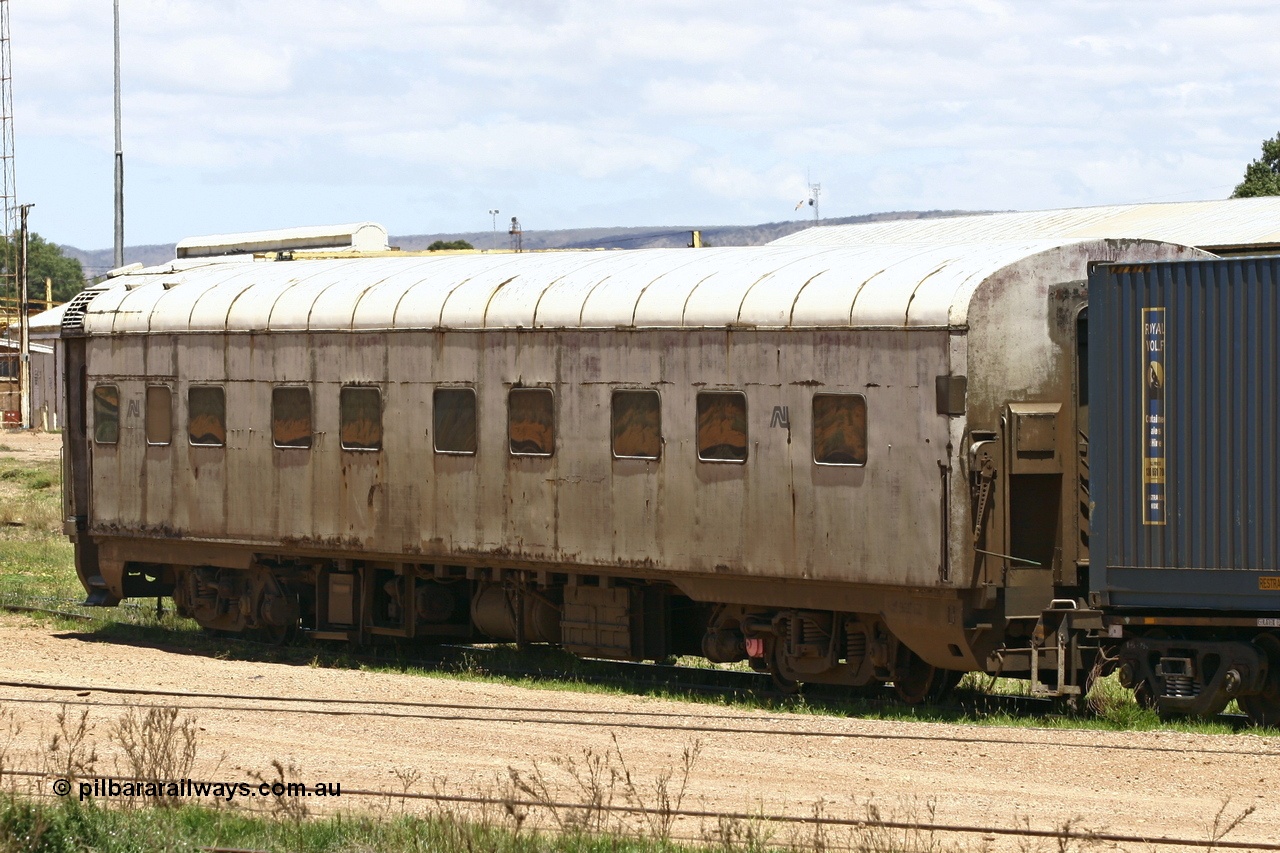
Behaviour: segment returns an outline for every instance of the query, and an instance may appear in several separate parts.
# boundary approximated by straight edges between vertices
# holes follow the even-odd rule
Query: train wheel
[[[1271,634],[1264,634],[1254,639],[1254,643],[1268,658],[1268,675],[1261,694],[1240,697],[1239,704],[1254,725],[1262,727],[1280,727],[1280,639]]]
[[[264,625],[255,630],[258,641],[272,645],[285,645],[293,639],[296,634],[297,623],[290,625]]]
[[[905,647],[900,647],[900,653],[909,656],[907,662],[899,667],[899,673],[903,677],[894,679],[894,690],[901,700],[910,705],[919,704],[926,701],[937,701],[944,697],[960,680],[962,673],[939,669],[929,664]]]
[[[782,642],[778,640],[768,641],[768,671],[775,689],[785,695],[793,695],[799,691],[799,682],[783,673],[781,658],[782,654]]]

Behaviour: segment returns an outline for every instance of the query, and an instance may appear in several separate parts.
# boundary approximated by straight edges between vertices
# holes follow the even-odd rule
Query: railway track
[[[161,705],[200,714],[299,715],[379,719],[411,727],[416,719],[430,723],[500,723],[555,727],[559,730],[589,729],[654,731],[671,743],[696,737],[712,740],[721,734],[784,745],[816,738],[868,743],[873,741],[940,742],[943,753],[955,745],[1010,747],[1025,746],[1029,731],[1035,731],[1036,745],[1111,751],[1115,754],[1174,754],[1217,762],[1216,756],[1262,756],[1267,762],[1280,753],[1280,743],[1257,738],[1248,750],[1206,742],[1203,748],[1156,742],[1145,744],[1106,743],[1110,738],[1065,736],[1061,731],[1042,729],[998,729],[967,727],[963,733],[916,727],[905,733],[876,732],[878,725],[849,725],[865,731],[844,730],[840,720],[823,720],[807,715],[759,713],[701,704],[684,709],[575,709],[547,694],[547,703],[457,701],[345,698],[316,695],[288,695],[288,691],[219,693],[207,690],[164,690],[118,684],[98,685],[39,679],[0,681],[0,704],[25,703],[113,709],[142,705]],[[1127,834],[1019,826],[1004,827],[956,821],[933,823],[856,818],[822,817],[684,809],[673,816],[685,821],[747,821],[774,827],[846,829],[873,827],[888,830],[963,837],[1046,839],[1075,844],[1106,843],[1133,845],[1142,849],[1174,848],[1280,850],[1280,842],[1244,842]],[[375,778],[372,787],[343,789],[353,803],[413,802],[502,807],[582,809],[586,804],[476,796],[433,794],[382,790]],[[484,659],[488,650],[439,648],[437,658],[445,661],[464,654]],[[747,680],[762,681],[754,673],[734,672],[727,674],[741,687]],[[551,677],[556,667],[543,664],[528,668],[543,677]],[[705,672],[693,670],[690,679],[712,680]],[[620,675],[636,665],[610,670]],[[686,840],[706,842],[704,837],[692,836]],[[839,843],[828,842],[828,849],[839,849]],[[1195,836],[1194,826],[1182,834]]]
[[[744,700],[788,701],[793,694],[780,692],[767,674],[735,670],[665,664],[591,660],[588,673],[577,658],[567,664],[530,658],[528,663],[512,664],[496,649],[483,646],[442,644],[405,655],[400,647],[390,656],[371,651],[345,655],[346,659],[375,666],[393,665],[442,671],[475,670],[480,674],[518,679],[543,679],[556,682],[578,682],[642,693],[681,694]],[[937,711],[978,716],[1004,713],[1023,718],[1050,718],[1062,716],[1062,706],[1049,699],[1007,694],[956,691],[931,707]],[[906,707],[890,688],[857,689],[811,684],[803,686],[803,698],[809,711],[816,706],[837,713],[843,708],[882,710]],[[0,604],[0,608],[12,612],[47,615],[82,622],[101,621],[103,610],[90,615],[76,610],[78,603],[67,600],[43,599],[53,608],[29,604]],[[228,640],[244,647],[277,650],[285,647],[240,636]],[[1239,731],[1250,724],[1242,714],[1221,714],[1217,719]],[[138,624],[138,614],[150,614],[152,609],[135,604],[128,608],[130,619],[113,620],[123,624]],[[149,648],[187,652],[191,649],[163,643],[148,643]]]
[[[484,704],[428,701],[342,699],[329,697],[218,693],[19,681],[0,681],[0,689],[30,693],[47,692],[54,696],[12,695],[0,696],[0,702],[85,707],[132,707],[140,704],[159,705],[185,712],[204,711],[257,713],[463,723],[484,722],[715,735],[752,735],[770,738],[875,740],[1018,746],[1023,742],[1014,738],[967,732],[963,736],[942,734],[909,735],[847,730],[825,726],[821,728],[800,728],[795,724],[810,721],[812,717],[780,716],[752,716],[749,721],[758,725],[742,725],[742,715],[711,711],[702,705],[688,712],[647,710],[579,709],[569,707]],[[1054,740],[1037,742],[1041,745],[1077,749],[1187,755],[1280,755],[1280,745],[1260,740],[1257,749],[1191,748],[1159,744],[1139,745]],[[165,702],[89,699],[93,693]]]
[[[787,826],[812,829],[891,830],[930,835],[980,835],[989,841],[996,837],[1056,840],[1062,850],[1067,842],[1142,845],[1149,848],[1168,847],[1227,850],[1280,851],[1280,843],[1272,840],[1239,840],[1227,838],[1196,838],[1109,832],[1104,830],[1080,830],[1067,827],[1046,829],[1029,826],[1003,826],[885,819],[872,814],[856,817],[841,817],[818,814],[801,815],[675,808],[655,808],[625,803],[568,801],[368,789],[342,789],[341,796],[405,803],[418,802],[444,805],[526,809],[593,814],[620,814],[664,820],[694,820],[722,825],[729,822],[771,827]],[[48,780],[55,777],[44,771],[5,769],[7,775],[38,780]],[[259,853],[238,848],[206,847],[207,853]],[[672,834],[671,840],[707,843],[705,836]],[[118,778],[83,773],[76,780],[88,782]],[[822,849],[844,849],[836,839],[826,839]],[[137,780],[161,782],[170,780]]]

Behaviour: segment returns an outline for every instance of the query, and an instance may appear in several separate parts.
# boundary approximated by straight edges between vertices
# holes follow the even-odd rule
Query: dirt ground
[[[1023,729],[845,719],[815,715],[781,715],[645,698],[530,689],[461,680],[217,659],[208,655],[112,644],[10,615],[0,617],[0,681],[89,686],[85,695],[0,687],[0,744],[10,731],[4,762],[8,768],[42,769],[59,705],[29,701],[55,697],[88,705],[100,773],[111,773],[119,757],[109,734],[129,698],[92,691],[93,687],[129,687],[234,694],[367,700],[352,716],[324,715],[335,706],[262,704],[241,700],[142,700],[182,704],[198,722],[201,740],[193,777],[241,781],[256,773],[272,778],[272,761],[297,766],[302,782],[340,782],[343,788],[463,793],[501,793],[513,767],[527,779],[536,767],[565,800],[580,801],[581,794],[555,761],[611,752],[614,744],[642,789],[680,762],[682,748],[698,744],[701,750],[689,777],[685,808],[808,815],[821,799],[827,816],[863,816],[869,800],[887,817],[928,819],[929,801],[934,802],[937,822],[1002,827],[1021,825],[1052,829],[1070,821],[1077,829],[1206,840],[1225,801],[1229,817],[1256,808],[1229,838],[1270,842],[1280,837],[1280,742],[1247,734],[1230,736]],[[618,727],[624,723],[755,728],[810,734],[734,733]],[[965,848],[1058,850],[1056,842],[1039,841],[1023,849],[1007,838],[967,836]],[[388,700],[472,705],[491,710],[377,707]],[[378,710],[420,716],[393,720],[363,715]],[[1101,844],[1083,849],[1158,849]],[[348,796],[343,807],[362,806]]]
[[[1,451],[3,455],[12,456],[20,460],[35,461],[55,460],[61,457],[62,437],[60,433],[51,433],[34,430],[19,430],[5,429],[0,431],[0,444],[10,449]]]

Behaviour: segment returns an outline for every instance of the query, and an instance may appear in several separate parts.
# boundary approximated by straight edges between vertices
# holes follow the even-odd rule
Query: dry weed
[[[769,824],[761,819],[745,820],[721,815],[714,826],[703,826],[700,833],[702,842],[713,849],[726,853],[762,853],[778,848],[773,842],[773,829]]]
[[[84,709],[76,720],[64,704],[59,710],[55,718],[58,728],[49,739],[45,754],[45,771],[47,775],[65,779],[71,783],[82,777],[94,775],[98,758],[95,744],[89,740],[94,728],[88,721],[89,711]]]
[[[288,796],[291,784],[295,789],[303,784],[300,779],[301,773],[300,768],[290,761],[287,765],[278,760],[272,760],[272,766],[275,771],[275,777],[270,779],[255,771],[248,775],[255,780],[272,786],[272,792],[270,810],[275,815],[298,823],[309,815],[309,811],[303,798],[298,796]],[[273,790],[282,790],[286,793],[276,794]]]
[[[1227,796],[1223,801],[1211,824],[1208,828],[1209,844],[1206,849],[1210,851],[1214,850],[1227,835],[1233,832],[1249,817],[1257,810],[1257,805],[1250,805],[1233,818],[1227,814],[1231,799]]]
[[[641,780],[632,772],[615,734],[610,748],[601,753],[587,746],[579,758],[569,756],[552,759],[553,773],[546,770],[535,761],[531,770],[522,772],[510,766],[502,799],[507,818],[519,829],[529,817],[527,802],[549,816],[561,833],[598,835],[608,833],[624,835],[643,834],[664,844],[670,841],[673,826],[684,801],[692,771],[702,750],[699,740],[683,748],[679,762],[662,770],[650,783]]]
[[[157,706],[148,707],[132,706],[111,728],[110,738],[121,748],[126,766],[121,769],[117,761],[117,770],[137,780],[178,781],[190,777],[196,756],[198,728],[194,717],[189,716],[179,719],[178,708]],[[168,795],[157,789],[157,793],[141,797],[143,801],[153,805],[176,806],[180,802],[177,797]]]
[[[7,771],[11,768],[11,759],[14,742],[20,735],[22,731],[22,724],[17,719],[12,709],[6,708],[0,711],[0,722],[4,730],[0,744],[0,789],[14,790],[14,777],[7,777]]]
[[[394,768],[393,772],[400,784],[402,795],[400,799],[402,813],[406,809],[407,796],[421,778],[421,771],[415,768]]]

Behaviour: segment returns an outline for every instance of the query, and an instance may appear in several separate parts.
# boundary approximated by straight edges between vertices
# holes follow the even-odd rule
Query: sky
[[[820,213],[832,217],[893,210],[1028,209],[1227,197],[1265,140],[1280,132],[1280,2],[1053,2],[876,2],[872,0],[629,0],[121,0],[126,244],[168,243],[189,236],[313,224],[377,221],[394,234],[482,231],[517,215],[525,229],[746,224],[801,218],[810,182],[820,184]],[[30,227],[52,240],[86,249],[109,248],[113,239],[112,3],[108,0],[16,0],[10,3],[18,196],[35,204]]]

